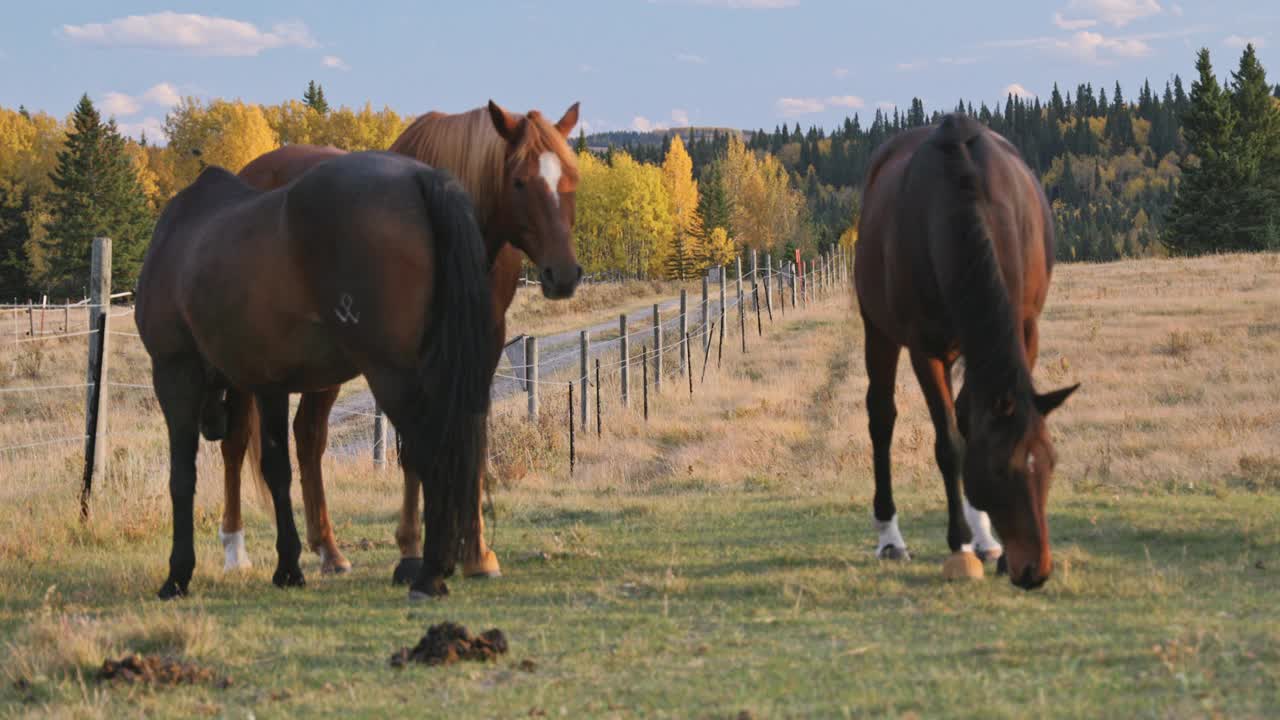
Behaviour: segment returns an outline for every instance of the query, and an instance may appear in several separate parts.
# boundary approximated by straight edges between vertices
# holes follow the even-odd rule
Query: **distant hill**
[[[593,150],[603,151],[611,145],[617,148],[628,147],[653,147],[662,146],[665,140],[672,135],[678,135],[687,142],[692,131],[699,136],[720,133],[732,133],[737,135],[745,142],[750,140],[755,131],[721,127],[711,127],[693,126],[643,132],[633,130],[592,133],[586,135],[587,146]]]

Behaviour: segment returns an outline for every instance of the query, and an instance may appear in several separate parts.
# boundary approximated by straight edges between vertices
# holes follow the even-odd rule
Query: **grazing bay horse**
[[[342,154],[312,168],[289,185],[263,193],[221,168],[210,167],[169,202],[159,220],[137,286],[136,316],[141,338],[153,362],[153,384],[168,428],[174,532],[168,575],[159,593],[163,599],[187,595],[194,567],[193,514],[198,433],[215,440],[238,430],[232,410],[254,400],[261,434],[261,470],[269,487],[276,517],[278,562],[272,581],[280,587],[304,585],[299,559],[301,548],[291,509],[287,418],[289,394],[335,387],[361,373],[402,437],[402,463],[420,477],[428,523],[421,567],[410,597],[444,595],[461,546],[474,547],[480,535],[476,522],[480,473],[485,463],[490,377],[485,368],[493,353],[491,300],[482,241],[468,195],[448,174],[396,153]]]
[[[945,486],[948,514],[947,542],[953,552],[971,548],[990,559],[1003,553],[1013,584],[1028,590],[1044,584],[1053,568],[1045,506],[1056,459],[1045,420],[1079,385],[1041,395],[1034,391],[1031,374],[1038,350],[1037,322],[1048,292],[1053,256],[1053,218],[1038,181],[1009,142],[965,115],[947,115],[939,125],[902,132],[875,153],[865,182],[855,255],[855,285],[865,332],[865,357],[869,386],[866,400],[873,451],[875,481],[874,514],[879,537],[877,555],[883,559],[909,559],[892,496],[890,450],[896,415],[894,392],[900,349],[906,346],[936,431],[935,455]],[[959,356],[964,355],[964,384],[953,404],[951,368]],[[1004,543],[1003,549],[990,533],[991,523]]]
[[[543,295],[551,299],[569,298],[582,274],[573,250],[574,199],[578,178],[576,158],[566,142],[579,117],[577,102],[553,125],[536,110],[522,116],[510,114],[491,101],[488,106],[459,114],[428,113],[417,118],[392,145],[392,151],[408,155],[453,174],[470,193],[484,238],[492,297],[494,345],[487,369],[490,377],[497,366],[505,336],[505,315],[520,282],[522,255],[539,268]],[[327,438],[328,418],[338,392],[337,386],[304,395],[294,422],[309,546],[321,556],[322,572],[343,572],[351,566],[337,547],[325,500],[320,464]],[[254,425],[242,422],[243,433],[228,435],[222,446],[226,470],[226,502],[221,530],[227,570],[248,566],[240,508],[240,470],[247,447],[251,453],[257,445]],[[266,189],[283,185],[315,164],[344,151],[305,145],[292,145],[267,153],[247,165],[239,175],[251,184]],[[421,536],[418,499],[420,480],[412,467],[405,466],[404,495],[396,535],[401,557],[392,579],[404,583],[414,579],[422,562],[418,547]],[[464,557],[464,575],[472,577],[500,576],[500,564],[481,538]],[[237,407],[233,411],[253,417],[249,407]],[[476,524],[484,528],[478,504]]]

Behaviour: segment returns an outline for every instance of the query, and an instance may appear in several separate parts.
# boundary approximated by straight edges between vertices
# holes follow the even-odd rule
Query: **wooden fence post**
[[[710,326],[709,303],[709,270],[702,277],[701,325],[704,340],[703,347],[709,347],[711,338],[709,330]]]
[[[655,393],[660,393],[663,367],[663,342],[659,304],[654,303],[652,310],[654,351],[654,387]]]
[[[649,395],[648,391],[649,385],[648,379],[649,353],[647,346],[642,345],[641,359],[642,361],[642,387],[643,409],[643,418],[647,423],[649,412]]]
[[[727,266],[721,264],[720,269],[720,273],[719,322],[720,327],[719,334],[719,344],[722,352],[726,321],[726,296]],[[719,366],[719,355],[718,357],[718,368]]]
[[[69,309],[70,305],[69,300],[64,300],[64,318],[63,333],[70,333],[69,324]]]
[[[36,336],[35,331],[35,326],[33,308],[33,301],[29,299],[27,305],[27,310],[29,325],[29,332],[28,336],[33,338]]]
[[[595,360],[595,400],[597,438],[601,437],[602,433],[601,389],[600,370],[600,360],[597,356]]]
[[[680,295],[679,338],[684,341],[680,346],[679,360],[680,366],[680,371],[683,375],[688,373],[689,348],[688,343],[687,300],[687,293],[685,289],[681,289]]]
[[[799,270],[796,263],[791,263],[791,309],[795,310],[798,305],[796,301],[796,284],[799,284],[800,279],[795,276]]]
[[[89,514],[89,499],[94,476],[103,477],[107,469],[107,438],[109,406],[108,377],[110,343],[109,334],[112,258],[110,238],[100,237],[93,240],[91,257],[90,294],[90,325],[89,344],[89,354],[87,374],[86,451],[84,481],[81,502],[81,519],[87,519]]]
[[[539,383],[537,338],[529,335],[525,341],[526,350],[525,355],[528,401],[528,413],[529,419],[536,422],[538,418],[540,409],[539,405],[540,401],[538,388]]]
[[[581,405],[580,414],[581,426],[585,432],[588,426],[589,416],[588,386],[589,382],[589,357],[590,343],[588,331],[584,330],[580,332],[580,367]]]
[[[737,275],[737,282],[736,286],[742,350],[743,353],[747,353],[745,321],[746,323],[745,304],[743,290],[742,258],[740,254],[736,259]]]
[[[772,294],[770,284],[772,279],[773,271],[770,252],[765,254],[765,264],[766,272],[763,284],[764,288],[765,303],[768,315],[772,323],[773,319]]]
[[[386,463],[386,448],[387,444],[386,427],[386,420],[385,415],[380,407],[375,405],[373,429],[374,438],[373,441],[373,460],[376,467],[383,468]]]
[[[693,380],[692,376],[693,368],[691,352],[689,354],[689,362],[686,375],[688,380],[690,397],[693,397]],[[691,348],[690,339],[687,330],[684,334],[684,339],[685,347],[691,351]]]
[[[628,348],[627,325],[627,317],[625,313],[620,314],[620,367],[621,399],[624,408],[629,408],[629,367]]]
[[[570,475],[572,476],[574,472],[576,461],[576,456],[574,426],[573,382],[571,380],[568,384],[568,401],[567,405],[568,413],[569,445]]]

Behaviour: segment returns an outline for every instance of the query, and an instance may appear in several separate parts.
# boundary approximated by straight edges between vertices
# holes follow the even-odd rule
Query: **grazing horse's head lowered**
[[[566,140],[577,121],[578,104],[571,106],[560,120],[551,126],[536,109],[523,116],[508,113],[491,100],[487,108],[495,129],[507,143],[502,193],[505,209],[504,222],[509,225],[510,242],[527,255],[537,267],[543,293],[547,298],[558,299],[572,296],[583,270],[576,260],[572,241],[578,173],[575,158],[569,153]]]
[[[1056,456],[1045,421],[1046,416],[1060,405],[1077,389],[1077,385],[1044,394],[1026,393],[1026,402],[1018,402],[1014,393],[1001,393],[993,400],[962,400],[958,409],[961,424],[968,427],[963,473],[965,494],[974,507],[986,512],[1005,546],[1005,554],[1011,581],[1023,589],[1032,589],[1043,584],[1053,570],[1047,521],[1047,503]]]

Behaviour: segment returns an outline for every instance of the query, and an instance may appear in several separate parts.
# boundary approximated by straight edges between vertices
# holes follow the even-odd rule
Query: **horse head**
[[[986,512],[1004,545],[1011,582],[1024,589],[1033,589],[1043,584],[1052,572],[1052,559],[1047,522],[1047,500],[1056,458],[1045,420],[1049,413],[1061,405],[1080,385],[1076,385],[1045,394],[1025,393],[1021,402],[1013,392],[1000,393],[994,398],[966,398],[959,410],[961,424],[967,425],[963,477],[966,496],[974,507]]]
[[[578,179],[577,161],[566,140],[578,119],[578,103],[573,104],[558,122],[551,124],[536,110],[523,115],[513,115],[490,100],[488,108],[494,127],[506,143],[506,161],[502,189],[505,222],[510,230],[510,241],[538,267],[543,296],[553,299],[572,297],[583,271],[576,259],[572,236],[575,212],[575,195]]]

